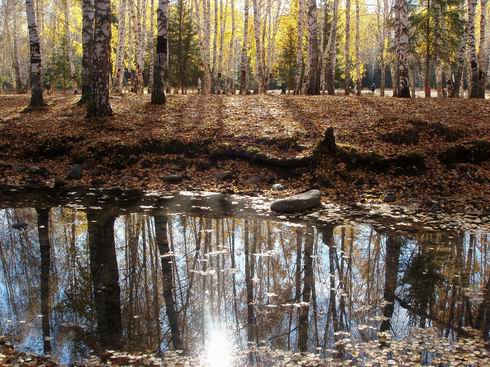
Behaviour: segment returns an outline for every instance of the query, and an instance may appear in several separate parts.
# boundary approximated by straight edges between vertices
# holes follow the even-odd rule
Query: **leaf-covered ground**
[[[84,107],[77,105],[78,96],[56,94],[48,96],[48,110],[22,112],[29,102],[28,96],[0,96],[0,185],[53,186],[56,179],[58,185],[139,188],[155,190],[201,190],[282,196],[315,187],[321,188],[326,199],[351,203],[383,200],[388,192],[394,194],[394,203],[429,209],[455,211],[490,212],[490,105],[487,101],[455,99],[417,99],[405,100],[375,97],[279,96],[234,96],[170,95],[166,107],[150,106],[148,96],[125,95],[111,97],[114,116],[105,120],[86,120]],[[321,156],[306,162],[296,158],[311,158],[326,129],[333,126],[336,142],[342,154]],[[80,164],[83,172],[80,179],[66,180],[72,164]],[[183,175],[181,183],[167,182],[165,177],[170,174]],[[278,192],[271,187],[280,182],[286,189]]]

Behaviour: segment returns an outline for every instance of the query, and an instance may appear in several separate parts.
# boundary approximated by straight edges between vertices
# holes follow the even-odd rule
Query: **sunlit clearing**
[[[227,367],[232,366],[232,343],[229,341],[225,331],[221,329],[212,329],[206,341],[205,352],[205,365],[211,367]]]

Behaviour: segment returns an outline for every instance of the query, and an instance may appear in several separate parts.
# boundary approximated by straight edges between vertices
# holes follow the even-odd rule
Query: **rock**
[[[49,172],[46,168],[37,166],[34,166],[29,168],[29,173],[43,177],[47,177],[49,176]]]
[[[16,172],[21,173],[25,171],[26,171],[26,167],[22,165],[14,165],[13,167]]]
[[[272,189],[276,190],[277,191],[281,191],[285,189],[285,188],[282,184],[278,183],[272,185]]]
[[[183,176],[178,174],[171,174],[163,177],[163,180],[167,183],[176,184],[182,182],[183,178]]]
[[[387,193],[383,198],[383,201],[387,203],[389,203],[394,202],[396,198],[395,194],[390,192],[391,193]]]
[[[262,177],[255,175],[254,175],[249,178],[249,181],[254,184],[258,184],[262,183],[263,179]]]
[[[321,206],[321,192],[318,190],[311,190],[306,192],[296,195],[276,200],[272,203],[270,209],[275,212],[282,213],[292,213],[299,212]]]
[[[216,173],[215,173],[214,177],[219,180],[228,180],[232,178],[233,178],[234,175],[233,172],[229,171],[220,171]]]
[[[54,188],[61,188],[65,186],[65,181],[62,177],[57,176],[54,180]]]
[[[15,222],[17,223],[13,223],[11,226],[13,229],[20,230],[26,229],[28,226],[29,225],[25,222]]]
[[[72,180],[77,180],[81,178],[82,170],[81,166],[78,164],[74,164],[70,169],[70,170],[67,176],[67,179]]]

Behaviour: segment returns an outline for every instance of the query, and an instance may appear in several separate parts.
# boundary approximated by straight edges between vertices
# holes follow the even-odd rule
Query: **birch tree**
[[[96,0],[95,5],[94,30],[94,44],[92,68],[92,96],[91,101],[88,106],[88,117],[102,117],[112,115],[112,109],[110,105],[109,96],[110,57],[111,25],[111,21],[110,0]]]
[[[143,91],[143,60],[142,39],[141,35],[142,31],[141,16],[141,0],[134,0],[130,0],[131,14],[132,24],[134,39],[134,53],[135,73],[133,83],[133,91],[138,94],[141,94]]]
[[[338,12],[339,4],[339,0],[333,0],[333,11],[331,27],[329,34],[327,45],[324,52],[325,66],[325,75],[327,92],[330,96],[335,94],[335,87],[334,83],[335,79],[336,57],[337,37]]]
[[[460,95],[461,82],[463,74],[464,63],[467,46],[468,34],[468,30],[469,24],[466,20],[464,27],[463,32],[460,39],[460,42],[457,54],[456,66],[451,79],[451,83],[452,87],[451,90],[450,97],[459,97]],[[460,11],[463,12],[464,10],[464,1],[461,2]]]
[[[319,70],[319,50],[317,32],[318,32],[317,15],[317,11],[316,0],[308,0],[308,11],[307,15],[308,23],[308,60],[309,64],[308,71],[308,77],[307,94],[314,95],[319,94],[320,90],[320,79],[318,74]]]
[[[255,47],[255,55],[256,65],[255,65],[257,85],[256,92],[260,93],[264,93],[262,82],[263,78],[263,67],[261,57],[262,50],[261,37],[261,26],[260,22],[261,16],[261,11],[260,7],[259,0],[253,0],[254,29]]]
[[[235,15],[234,0],[230,0],[231,14],[231,35],[229,45],[229,57],[228,61],[229,79],[229,85],[227,89],[229,89],[230,93],[235,94],[235,75],[234,62],[235,52],[234,54],[235,46]]]
[[[89,101],[92,97],[92,78],[91,73],[93,57],[94,39],[94,23],[95,13],[94,0],[82,0],[82,93],[80,101],[82,103]]]
[[[395,19],[395,35],[397,59],[397,78],[396,82],[397,90],[397,97],[410,98],[409,78],[408,71],[409,36],[408,31],[408,4],[406,0],[396,0],[395,7],[396,14]]]
[[[40,42],[37,27],[34,5],[34,0],[26,0],[26,9],[29,38],[30,58],[30,71],[31,95],[30,108],[37,108],[45,106],[41,78],[41,59]]]
[[[70,10],[68,0],[64,0],[63,3],[64,21],[66,48],[66,54],[68,60],[69,70],[69,74],[73,85],[75,95],[77,92],[77,82],[75,66],[73,47],[72,40],[70,25]]]
[[[360,96],[361,95],[362,79],[361,73],[360,50],[360,9],[359,0],[355,0],[356,15],[355,28],[355,47],[356,69],[356,94]]]
[[[248,42],[249,15],[249,0],[245,0],[244,5],[244,25],[242,47],[241,53],[240,72],[240,94],[247,94],[248,92]]]
[[[480,37],[479,42],[478,65],[478,98],[485,98],[485,92],[487,79],[488,61],[488,51],[486,39],[487,37],[486,33],[487,17],[487,0],[480,0]]]
[[[168,8],[169,0],[159,0],[157,12],[157,37],[154,67],[154,85],[152,89],[151,100],[152,104],[165,104],[166,101],[165,92],[166,75],[165,74],[167,61],[168,43],[167,35],[168,33]]]
[[[475,17],[476,7],[479,0],[468,0],[468,50],[470,73],[470,77],[468,89],[468,94],[469,98],[478,98],[478,85],[479,81],[478,68],[478,64],[476,48],[475,23]]]
[[[203,0],[203,31],[204,43],[202,48],[203,50],[203,56],[202,60],[204,67],[202,90],[203,94],[211,94],[212,72],[210,49],[211,41],[210,14],[210,0]]]
[[[23,85],[21,76],[20,71],[19,60],[18,43],[17,32],[13,32],[12,39],[13,62],[13,66],[15,78],[16,93],[21,93],[23,89]],[[16,30],[17,28],[17,8],[14,3],[14,8],[13,25],[13,29]]]
[[[154,59],[153,55],[154,51],[154,17],[155,19],[154,12],[154,0],[150,0],[150,31],[148,39],[149,41],[149,45],[148,47],[150,51],[149,66],[149,84],[148,89],[150,93],[152,92],[154,83]]]
[[[222,84],[223,58],[223,54],[224,36],[226,25],[226,18],[223,13],[226,12],[228,2],[227,0],[223,10],[223,0],[220,0],[219,24],[220,26],[219,49],[218,61],[217,76],[217,93],[220,94],[222,93],[221,83]]]
[[[122,93],[122,88],[124,73],[125,46],[126,32],[126,8],[127,0],[121,0],[120,3],[118,13],[118,42],[116,60],[116,67],[114,79],[113,83],[114,93]]]
[[[350,95],[350,78],[351,80],[350,71],[350,65],[351,61],[350,56],[350,0],[346,0],[346,15],[345,38],[345,47],[344,51],[345,63],[345,80],[344,89],[345,95]]]
[[[295,87],[294,94],[300,94],[301,92],[302,81],[303,67],[303,48],[304,26],[304,18],[305,18],[304,14],[305,6],[304,4],[305,0],[299,0],[298,17],[298,28],[297,47],[296,66],[295,83]]]

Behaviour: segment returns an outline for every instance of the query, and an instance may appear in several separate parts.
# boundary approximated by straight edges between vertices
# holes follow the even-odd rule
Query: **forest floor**
[[[481,213],[488,214],[490,209],[490,102],[483,100],[420,98],[407,100],[369,96],[358,97],[330,96],[280,96],[170,95],[166,106],[149,105],[149,96],[124,95],[111,97],[114,116],[98,120],[86,119],[84,107],[77,105],[78,96],[55,94],[47,97],[48,109],[23,112],[29,101],[29,96],[0,96],[0,186],[17,186],[114,187],[169,191],[186,190],[200,190],[279,197],[313,188],[321,189],[325,199],[342,203],[386,201],[422,209]],[[333,127],[336,144],[334,151],[317,148],[327,127]],[[284,190],[274,190],[272,184],[284,185]],[[75,163],[83,169],[79,179],[77,170]],[[73,179],[66,179],[70,170]]]

